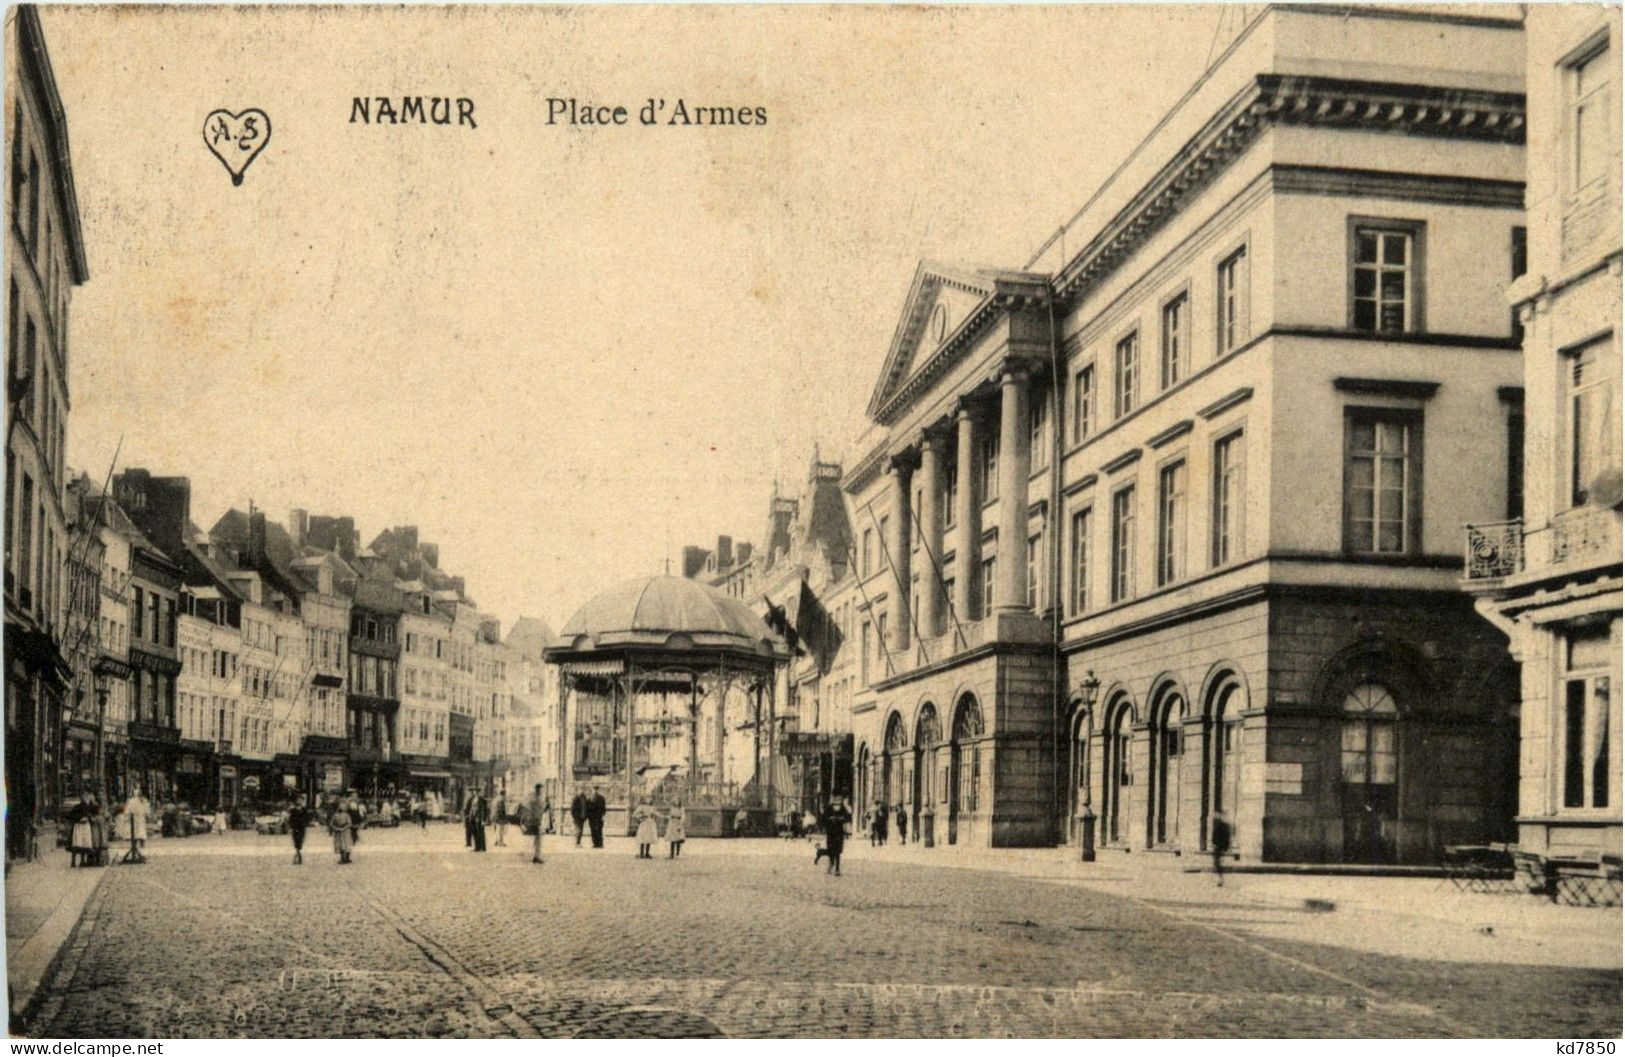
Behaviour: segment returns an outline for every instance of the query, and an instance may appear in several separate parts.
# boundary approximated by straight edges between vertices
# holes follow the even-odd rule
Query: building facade
[[[5,594],[7,858],[32,855],[36,828],[58,817],[65,728],[73,722],[69,669],[63,647],[69,608],[67,567],[69,534],[65,508],[67,419],[70,406],[68,315],[74,288],[88,280],[65,116],[35,7],[19,6],[6,24],[6,109],[11,154],[6,238],[7,318]]]
[[[1466,529],[1466,584],[1481,611],[1508,634],[1521,669],[1517,842],[1521,848],[1554,859],[1592,863],[1621,853],[1621,547],[1620,326],[1621,321],[1619,12],[1612,8],[1538,4],[1527,10],[1529,142],[1527,268],[1508,293],[1522,330],[1524,361],[1520,386],[1507,389],[1505,414],[1517,426],[1514,447],[1522,467],[1518,501],[1506,517]]]
[[[1516,19],[1273,7],[1251,22],[1066,229],[1021,270],[921,265],[868,408],[873,426],[844,481],[853,514],[858,691],[851,707],[865,798],[907,815],[911,834],[926,842],[1205,851],[1217,816],[1228,819],[1241,857],[1274,861],[1426,861],[1447,845],[1507,834],[1517,715],[1506,639],[1460,593],[1456,525],[1505,515],[1514,473],[1503,444],[1484,458],[1483,431],[1510,428],[1503,395],[1520,380],[1516,338],[1502,298],[1523,240],[1522,26]],[[1406,66],[1420,33],[1449,44]]]

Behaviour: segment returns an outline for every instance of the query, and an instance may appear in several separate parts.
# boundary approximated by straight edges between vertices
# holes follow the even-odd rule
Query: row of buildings
[[[95,480],[66,466],[69,385],[68,313],[73,289],[88,279],[65,117],[35,7],[19,5],[6,19],[10,172],[6,233],[7,325],[5,552],[5,771],[7,856],[27,856],[81,791],[116,800],[141,787],[152,800],[231,810],[354,788],[370,799],[429,792],[454,809],[469,789],[520,791],[556,779],[559,770],[555,678],[541,657],[553,634],[540,620],[520,619],[506,633],[475,605],[462,578],[442,571],[438,549],[411,526],[389,528],[363,547],[353,518],[314,516],[295,509],[284,526],[255,511],[230,511],[205,532],[192,522],[190,482],[133,468]]]
[[[1207,850],[1217,815],[1232,821],[1237,853],[1253,860],[1380,863],[1436,860],[1447,845],[1499,840],[1581,862],[1620,852],[1620,166],[1617,10],[1536,4],[1525,15],[1274,5],[1250,23],[1059,234],[1019,269],[920,264],[866,409],[871,426],[841,465],[817,461],[799,498],[773,497],[766,544],[688,548],[683,572],[792,625],[801,647],[782,678],[773,783],[810,805],[834,791],[905,814],[926,843],[1194,852]]]

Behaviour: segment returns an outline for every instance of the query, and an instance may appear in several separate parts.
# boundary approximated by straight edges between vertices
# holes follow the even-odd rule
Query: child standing
[[[652,859],[651,847],[657,838],[656,814],[653,808],[646,802],[639,805],[634,817],[637,823],[636,838],[639,858]]]
[[[680,803],[672,806],[667,820],[666,837],[669,844],[669,858],[680,857],[682,846],[686,838],[686,829],[685,812],[683,807]]]

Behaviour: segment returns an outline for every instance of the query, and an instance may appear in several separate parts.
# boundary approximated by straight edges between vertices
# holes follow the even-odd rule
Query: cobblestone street
[[[808,844],[692,842],[683,860],[637,861],[620,841],[601,853],[551,847],[546,866],[531,866],[517,840],[482,857],[464,852],[452,826],[367,833],[350,870],[336,866],[325,842],[317,841],[302,868],[288,864],[285,842],[246,834],[158,843],[149,866],[109,869],[38,1003],[30,1034],[42,1037],[171,1036],[808,1036],[1610,1036],[1620,1034],[1619,971],[1400,958],[1292,937],[1290,910],[1244,913],[1231,903],[1166,902],[975,869],[944,869],[855,847],[845,878],[814,869]],[[1597,927],[1618,929],[1618,913],[1598,912]]]

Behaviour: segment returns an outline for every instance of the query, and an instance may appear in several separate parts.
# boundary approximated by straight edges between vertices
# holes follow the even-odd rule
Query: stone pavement
[[[5,876],[6,914],[6,944],[9,1010],[13,1019],[25,1010],[66,942],[102,876],[102,868],[70,869],[68,851],[54,848],[44,853],[38,861],[14,865]]]
[[[806,842],[691,840],[682,860],[637,861],[624,840],[596,853],[550,839],[546,866],[532,866],[520,841],[482,856],[464,851],[455,826],[428,829],[365,833],[354,865],[340,868],[318,840],[302,868],[289,865],[286,839],[240,834],[155,843],[150,866],[110,869],[38,1005],[29,1033],[39,1037],[176,1036],[949,1036],[1605,1037],[1621,1032],[1618,913],[1590,911],[1589,923],[1616,938],[1610,965],[1581,968],[1528,960],[1523,946],[1479,937],[1480,949],[1439,952],[1422,914],[1380,919],[1396,954],[1350,941],[1344,915],[1384,913],[1379,904],[1344,903],[1331,913],[1309,914],[1284,895],[1143,864],[1135,874],[1125,863],[1069,864],[1057,852],[968,854],[962,849],[852,849],[845,878],[815,868]]]

